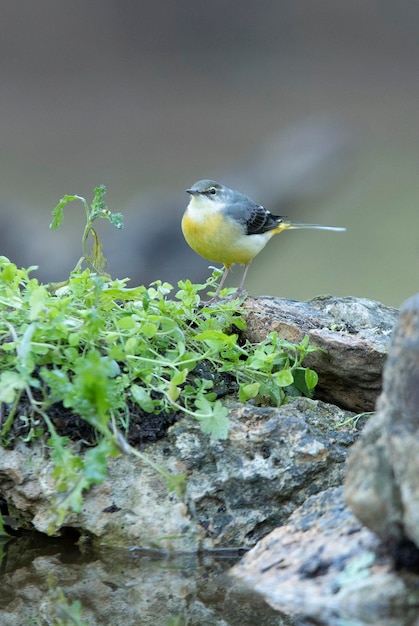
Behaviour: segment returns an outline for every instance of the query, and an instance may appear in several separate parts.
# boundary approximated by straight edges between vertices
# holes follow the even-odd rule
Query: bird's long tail
[[[280,232],[287,229],[313,229],[340,232],[346,231],[346,227],[339,227],[325,226],[317,224],[310,224],[302,223],[294,222],[296,223],[285,222],[281,222],[275,230],[276,232]]]

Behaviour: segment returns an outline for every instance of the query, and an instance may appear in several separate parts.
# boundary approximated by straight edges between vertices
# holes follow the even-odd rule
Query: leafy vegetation
[[[55,526],[61,525],[67,510],[80,511],[84,489],[105,479],[107,459],[123,451],[145,458],[127,441],[132,410],[149,419],[161,415],[188,416],[198,421],[203,431],[214,438],[226,439],[229,426],[228,411],[219,398],[236,391],[240,400],[261,404],[281,405],[290,395],[311,395],[317,381],[317,374],[301,364],[311,350],[307,336],[298,346],[285,342],[272,332],[261,344],[253,345],[242,337],[246,324],[241,312],[241,299],[225,299],[212,306],[201,305],[201,294],[215,289],[221,271],[216,270],[204,284],[193,284],[188,280],[180,281],[177,287],[158,281],[149,286],[127,287],[128,279],[114,280],[104,273],[106,262],[92,222],[103,217],[120,228],[123,216],[111,213],[104,203],[104,187],[96,190],[91,206],[80,196],[65,196],[54,210],[52,228],[58,228],[63,218],[63,209],[69,202],[80,200],[85,208],[87,221],[82,241],[83,255],[65,284],[43,285],[30,275],[35,268],[20,269],[5,257],[0,257],[0,441],[3,446],[12,445],[17,435],[27,442],[47,432],[57,489]],[[95,432],[95,443],[83,454],[76,452],[68,437],[59,432],[56,408],[63,415],[76,415]],[[168,481],[169,488],[182,492],[182,477],[172,477],[156,466]],[[93,241],[91,250],[86,249],[89,235]]]

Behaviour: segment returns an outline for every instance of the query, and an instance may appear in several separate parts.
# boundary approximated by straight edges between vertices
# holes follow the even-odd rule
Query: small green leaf
[[[240,385],[239,392],[239,399],[241,402],[245,402],[250,399],[254,398],[258,395],[260,388],[260,382],[255,382],[251,383]]]
[[[48,295],[46,288],[42,285],[37,285],[32,291],[29,298],[29,308],[30,306],[29,319],[32,321],[38,318],[41,313],[45,308]]]
[[[242,331],[246,330],[247,324],[245,318],[243,317],[238,316],[234,316],[232,322],[234,326],[238,329]]]
[[[21,367],[27,374],[31,373],[34,367],[34,361],[32,353],[32,338],[36,328],[35,322],[30,323],[23,334],[17,351]]]
[[[63,210],[66,205],[71,202],[75,200],[79,200],[86,204],[85,199],[80,196],[76,195],[65,195],[60,201],[54,209],[52,213],[53,217],[53,220],[49,227],[53,230],[57,230],[61,223],[63,218]]]
[[[134,329],[137,325],[137,323],[133,318],[132,316],[125,316],[118,319],[116,321],[116,326],[121,330],[130,330]]]
[[[93,484],[99,484],[107,477],[107,460],[108,458],[117,454],[117,449],[113,441],[109,439],[103,439],[100,443],[86,452],[84,459],[84,465],[85,469],[84,476],[86,483],[86,488]]]
[[[204,341],[208,345],[213,346],[220,349],[227,345],[231,345],[237,343],[237,335],[229,335],[219,330],[213,329],[209,329],[195,335],[195,341]]]
[[[210,435],[214,439],[222,440],[227,439],[229,428],[228,410],[217,400],[212,406],[205,397],[196,399],[195,404],[199,410],[195,414],[196,419],[200,421],[201,428],[203,432]]]
[[[50,225],[50,229],[53,230],[57,230],[62,222],[63,216],[64,197],[59,204],[55,207],[52,213],[53,217],[53,221]]]
[[[140,332],[145,335],[148,339],[150,339],[155,336],[158,330],[156,324],[150,322],[146,322],[142,324],[140,328]]]
[[[169,383],[168,392],[167,390],[168,396],[172,402],[176,402],[179,396],[181,391],[180,386],[185,382],[188,372],[187,368],[177,372],[172,376],[172,377]]]
[[[180,371],[179,371],[175,374],[174,375],[171,380],[175,385],[182,385],[185,381],[188,374],[188,369],[185,368]]]
[[[318,377],[317,373],[309,368],[305,368],[305,382],[308,389],[311,390],[315,388],[318,382]]]
[[[307,375],[307,369],[300,366],[293,369],[294,381],[293,386],[296,393],[292,393],[292,395],[304,395],[310,397],[312,397],[315,385],[311,387],[307,385],[307,381],[306,376],[308,377],[308,382],[312,385],[313,383],[317,383],[317,374],[313,371],[309,371],[313,373]]]
[[[95,272],[102,275],[107,264],[106,258],[104,257],[102,245],[98,236],[94,228],[90,226],[90,233],[93,238],[93,243],[90,254],[85,259],[87,263],[90,263]]]
[[[290,368],[287,368],[275,373],[273,377],[277,385],[281,387],[286,387],[290,385],[294,382],[294,379],[292,371]]]
[[[130,388],[131,395],[135,401],[145,412],[150,413],[154,412],[154,403],[150,396],[150,392],[143,387],[136,384],[132,384]]]
[[[11,370],[5,371],[0,374],[0,401],[8,404],[13,402],[15,398],[16,392],[24,389],[26,383],[24,378],[18,372]]]
[[[126,341],[125,346],[125,354],[128,355],[132,355],[136,354],[137,348],[139,344],[139,342],[138,338],[134,336],[135,337],[131,337]]]
[[[168,391],[167,389],[167,394],[171,402],[176,402],[180,394],[180,388],[174,383],[173,379],[172,379],[169,384]]]
[[[306,350],[309,344],[309,336],[306,334],[303,338],[300,343],[300,347],[304,350]]]

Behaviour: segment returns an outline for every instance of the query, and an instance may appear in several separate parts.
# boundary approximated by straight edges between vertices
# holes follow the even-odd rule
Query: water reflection
[[[76,621],[72,618],[60,623],[123,626],[139,625],[168,626],[250,626],[262,624],[269,626],[292,626],[293,622],[274,611],[258,596],[243,589],[239,589],[227,575],[227,571],[239,558],[230,554],[213,556],[180,555],[174,556],[152,554],[144,552],[106,549],[98,553],[85,546],[77,546],[70,540],[44,540],[37,536],[29,535],[25,537],[15,538],[3,544],[0,577],[0,624],[10,626],[27,624],[48,625],[58,623],[58,617],[63,618],[63,598],[57,595],[56,588],[61,589],[69,606],[77,600],[81,603],[80,615],[83,621]]]
[[[237,585],[228,575],[228,570],[240,557],[229,552],[212,555],[168,555],[135,550],[111,550],[93,551],[89,545],[76,543],[77,536],[70,535],[63,538],[46,540],[43,535],[29,534],[0,543],[0,624],[8,626],[36,625],[117,626],[312,626],[321,622],[283,615],[270,608],[261,597]],[[374,609],[366,612],[357,611],[356,615],[336,616],[322,623],[331,626],[419,626],[419,611],[400,608],[399,615],[388,616],[381,606]]]

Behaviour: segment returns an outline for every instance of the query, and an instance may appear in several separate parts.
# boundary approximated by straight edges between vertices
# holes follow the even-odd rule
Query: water
[[[0,624],[6,626],[72,624],[140,626],[247,626],[265,624],[269,626],[290,626],[294,623],[275,612],[258,596],[237,586],[226,572],[240,558],[230,552],[216,555],[182,555],[172,556],[135,550],[110,550],[94,551],[87,545],[77,546],[70,540],[46,540],[39,536],[29,535],[11,540],[3,545],[0,573]],[[80,608],[73,603],[80,602]]]
[[[71,532],[66,538],[48,539],[41,535],[29,534],[0,543],[0,626],[108,626],[306,626],[320,623],[283,615],[270,608],[260,596],[240,586],[228,575],[228,571],[240,558],[239,554],[227,551],[214,554],[194,555],[188,554],[172,555],[138,550],[104,549],[96,552],[87,544],[75,544],[75,537]],[[336,616],[327,622],[328,626],[419,626],[419,609],[400,609],[398,615],[386,615],[382,610],[361,616]]]

